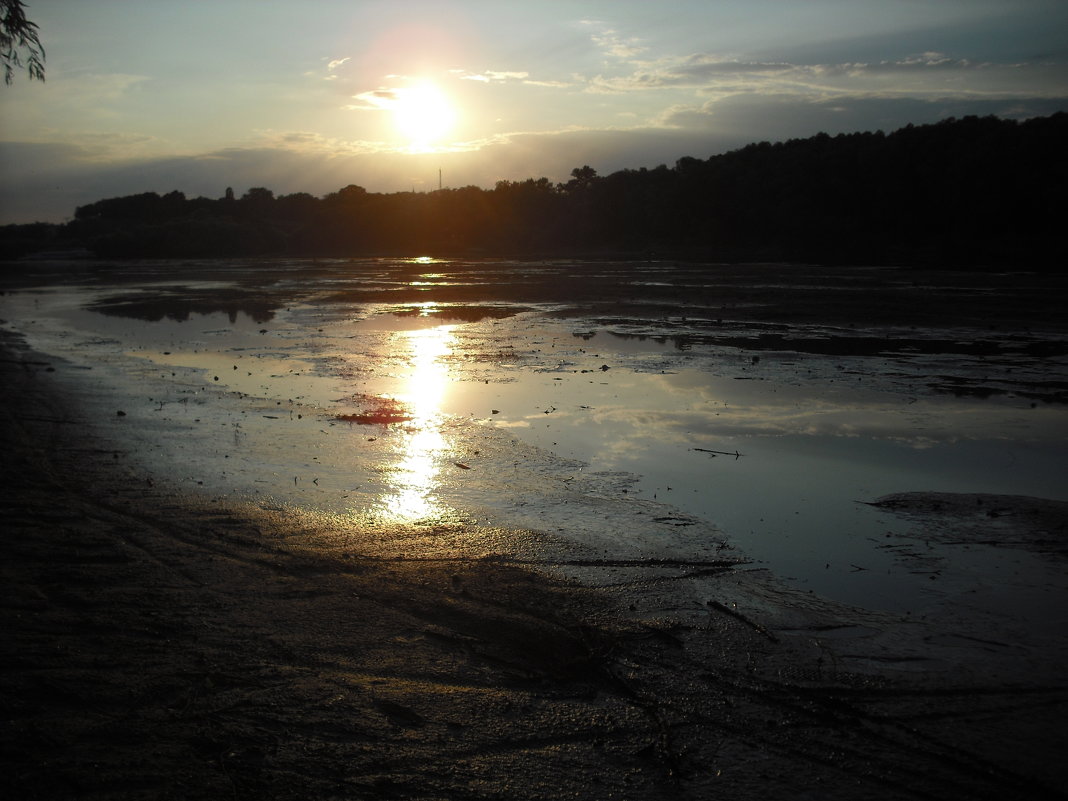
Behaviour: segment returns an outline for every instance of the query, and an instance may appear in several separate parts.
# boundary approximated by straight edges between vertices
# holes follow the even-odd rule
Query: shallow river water
[[[94,387],[99,407],[89,411],[136,459],[147,478],[214,495],[386,523],[472,522],[545,531],[601,558],[704,560],[726,554],[769,569],[796,587],[847,604],[888,611],[920,610],[952,580],[1034,568],[1032,554],[963,546],[924,563],[922,536],[900,519],[866,504],[888,493],[920,491],[1015,494],[1068,500],[1063,468],[1068,447],[1063,330],[981,325],[985,289],[943,281],[933,291],[940,301],[976,298],[976,318],[898,320],[877,296],[882,286],[922,302],[928,288],[888,272],[790,272],[786,267],[603,263],[468,263],[414,259],[303,263],[74,266],[27,270],[0,298],[0,319],[38,351],[64,360],[71,379]]]

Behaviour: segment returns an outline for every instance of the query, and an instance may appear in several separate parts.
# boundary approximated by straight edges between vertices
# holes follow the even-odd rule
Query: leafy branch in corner
[[[4,80],[7,85],[12,84],[15,70],[25,68],[30,79],[45,81],[45,53],[38,34],[38,26],[26,17],[24,4],[19,0],[0,0],[0,53],[4,68]]]

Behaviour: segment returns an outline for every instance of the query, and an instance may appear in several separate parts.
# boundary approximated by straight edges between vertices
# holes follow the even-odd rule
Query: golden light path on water
[[[437,489],[441,462],[450,445],[443,432],[445,418],[441,410],[450,379],[446,360],[451,353],[455,339],[452,325],[441,325],[436,327],[398,332],[394,336],[395,346],[408,350],[410,370],[403,388],[394,397],[412,418],[404,424],[396,426],[396,433],[400,438],[398,448],[401,460],[385,474],[391,488],[380,499],[380,513],[392,522],[408,522],[441,517],[446,511],[437,498]]]

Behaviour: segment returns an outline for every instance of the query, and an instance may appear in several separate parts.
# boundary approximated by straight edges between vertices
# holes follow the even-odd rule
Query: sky
[[[278,195],[306,192],[319,197],[354,183],[372,192],[420,191],[537,178],[565,181],[574,167],[589,165],[602,174],[674,163],[685,155],[704,159],[755,142],[859,131],[891,130],[972,114],[1024,119],[1068,110],[1068,0],[615,0],[611,2],[476,0],[26,0],[27,17],[37,23],[47,57],[44,84],[20,75],[0,89],[0,224],[71,219],[76,207],[99,199],[149,191],[211,197],[265,186]]]

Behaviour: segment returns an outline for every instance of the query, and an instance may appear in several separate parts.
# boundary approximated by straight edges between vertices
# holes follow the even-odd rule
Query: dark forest
[[[61,225],[41,223],[0,227],[0,255],[7,257],[80,248],[104,258],[174,258],[409,255],[543,257],[547,256],[668,257],[736,261],[759,260],[884,264],[934,264],[965,267],[1012,266],[1051,271],[1068,262],[1063,229],[1068,168],[1068,113],[1020,122],[992,117],[970,117],[882,132],[814,136],[777,143],[762,142],[706,159],[683,157],[670,167],[627,169],[603,176],[588,166],[576,167],[565,184],[542,178],[499,182],[492,190],[471,186],[426,192],[372,193],[353,183],[321,198],[304,193],[276,196],[269,188],[255,187],[238,196],[230,189],[219,199],[154,192],[104,199],[77,208],[71,221]]]

